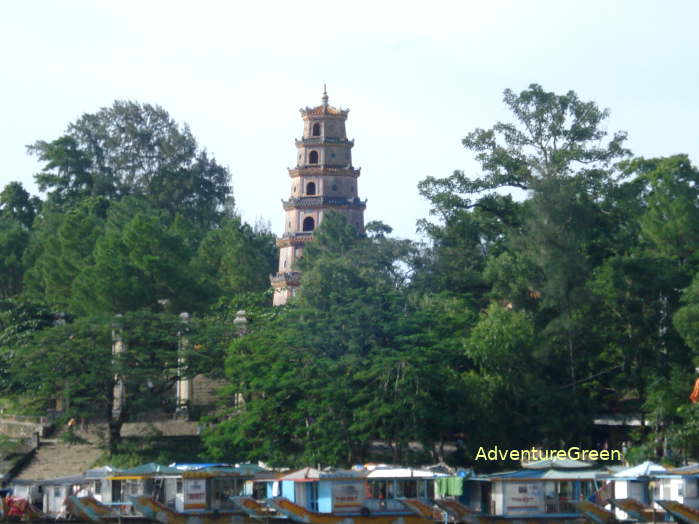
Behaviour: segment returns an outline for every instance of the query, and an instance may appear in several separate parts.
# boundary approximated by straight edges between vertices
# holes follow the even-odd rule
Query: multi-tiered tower
[[[284,305],[298,288],[300,274],[296,269],[296,262],[302,254],[304,245],[313,239],[314,231],[322,221],[325,212],[331,210],[342,213],[360,234],[364,233],[364,211],[366,203],[358,198],[357,181],[361,171],[352,166],[351,151],[355,141],[347,139],[345,124],[349,110],[338,109],[328,105],[328,96],[324,88],[321,106],[300,110],[304,125],[302,140],[295,141],[298,151],[296,167],[288,170],[291,181],[291,197],[283,203],[285,214],[284,234],[276,241],[279,252],[279,267],[277,275],[271,278],[272,286],[275,290],[274,305]]]

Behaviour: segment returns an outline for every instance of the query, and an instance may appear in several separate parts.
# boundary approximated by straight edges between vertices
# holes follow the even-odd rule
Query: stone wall
[[[37,434],[41,437],[45,437],[51,425],[45,417],[4,416],[0,418],[0,434],[12,438],[30,438]]]

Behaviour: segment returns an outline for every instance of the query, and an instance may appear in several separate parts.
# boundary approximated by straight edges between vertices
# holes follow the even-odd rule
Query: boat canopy
[[[617,480],[628,479],[635,479],[641,477],[649,477],[665,473],[668,469],[659,464],[650,461],[646,461],[638,465],[615,473],[612,477]]]
[[[268,471],[256,465],[246,464],[245,465],[221,467],[209,467],[193,470],[186,470],[181,472],[183,478],[203,478],[226,477],[244,477],[251,478],[260,473],[266,472]]]
[[[132,468],[123,470],[113,476],[108,477],[116,480],[127,479],[131,479],[146,478],[158,476],[180,476],[183,472],[175,468],[155,463],[149,463]]]
[[[593,467],[590,463],[582,461],[570,459],[565,459],[561,460],[557,459],[544,459],[524,464],[523,467],[527,469],[554,469],[558,470],[581,469],[590,469]]]
[[[543,481],[563,481],[586,480],[596,480],[606,472],[603,470],[598,470],[588,469],[584,470],[538,469],[523,469],[521,470],[490,474],[483,476],[494,482],[499,481],[522,481],[526,480]]]

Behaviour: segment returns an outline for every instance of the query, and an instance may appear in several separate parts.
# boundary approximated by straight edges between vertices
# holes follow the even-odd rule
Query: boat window
[[[178,494],[182,494],[183,492],[183,483],[181,479],[178,479],[176,485],[176,493]]]
[[[111,495],[112,502],[120,502],[123,500],[122,495],[122,480],[111,480],[112,490],[112,497]]]
[[[417,480],[409,479],[396,480],[396,497],[401,498],[417,498]]]
[[[127,480],[127,491],[130,495],[134,496],[142,494],[141,493],[141,481],[137,480]]]
[[[267,482],[253,482],[253,490],[252,497],[257,500],[267,498]]]
[[[213,501],[215,509],[235,509],[235,504],[231,501],[231,497],[239,496],[243,495],[244,481],[240,479],[232,478],[223,478],[219,479],[213,479],[212,484]]]
[[[370,480],[370,486],[371,498],[376,499],[392,499],[396,497],[395,491],[394,480]]]
[[[101,493],[101,489],[102,483],[100,480],[96,480],[94,484],[94,494],[96,495],[100,495]]]
[[[306,484],[307,491],[308,509],[317,513],[318,509],[318,482],[310,482]]]

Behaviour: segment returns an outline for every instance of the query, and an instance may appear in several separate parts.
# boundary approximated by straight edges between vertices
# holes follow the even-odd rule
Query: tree
[[[230,382],[228,407],[221,416],[226,417],[204,436],[211,455],[221,459],[244,455],[250,459],[264,459],[281,464],[326,463],[347,465],[368,459],[372,441],[380,438],[390,446],[393,460],[411,462],[421,460],[409,453],[409,442],[422,441],[426,447],[424,458],[448,439],[458,425],[451,412],[460,406],[476,406],[476,395],[464,401],[454,363],[464,360],[455,326],[463,330],[463,316],[439,318],[437,305],[416,318],[405,294],[407,281],[396,271],[397,256],[404,253],[404,244],[382,236],[361,239],[341,215],[328,213],[302,258],[303,283],[298,301],[251,321],[251,332],[232,343],[226,362],[226,372]],[[242,398],[244,402],[231,407],[233,400]]]
[[[48,203],[61,209],[67,209],[86,197],[101,196],[111,200],[118,200],[130,195],[142,197],[156,208],[166,210],[172,219],[179,213],[203,229],[216,224],[228,214],[232,204],[229,172],[199,148],[188,126],[179,127],[162,107],[117,100],[111,107],[103,108],[95,114],[86,114],[69,125],[65,135],[50,142],[38,141],[27,149],[44,163],[43,171],[35,176],[40,190],[48,192]]]
[[[124,423],[157,411],[170,414],[174,411],[174,385],[177,380],[205,370],[205,363],[213,361],[203,353],[220,354],[209,328],[200,323],[187,324],[177,315],[140,310],[117,316],[107,315],[92,315],[48,325],[44,322],[40,330],[24,330],[23,336],[0,339],[4,360],[8,364],[7,373],[1,384],[5,396],[29,398],[40,413],[61,398],[65,416],[85,417],[107,422],[109,426],[109,448],[114,452],[121,439],[121,428]],[[124,398],[115,404],[115,387],[118,383],[123,388]],[[206,342],[203,347],[196,342],[200,334]],[[191,344],[180,344],[184,335],[191,340]],[[113,351],[118,340],[119,351]]]
[[[449,209],[465,209],[489,204],[487,199],[472,200],[469,196],[504,188],[533,189],[532,183],[541,178],[577,174],[582,175],[590,187],[599,188],[611,163],[630,154],[623,146],[627,134],[618,131],[605,143],[606,132],[601,124],[609,115],[609,110],[602,110],[593,102],[582,102],[573,90],[564,95],[547,92],[538,84],[532,84],[518,95],[509,89],[505,89],[503,100],[517,120],[517,124],[497,122],[490,130],[476,129],[463,139],[463,145],[475,153],[483,171],[483,176],[470,181],[463,172],[458,171],[446,179],[427,178],[419,184],[420,192],[436,205]]]
[[[11,218],[18,221],[27,229],[31,228],[34,219],[40,206],[40,200],[36,197],[31,197],[20,182],[10,182],[0,193],[0,217]]]
[[[73,295],[73,284],[80,273],[94,263],[93,251],[98,240],[104,232],[108,203],[105,198],[91,197],[83,200],[65,213],[60,213],[54,210],[48,210],[36,221],[34,234],[25,255],[25,262],[28,268],[24,277],[25,293],[31,299],[41,301],[60,309],[66,310],[71,306]]]
[[[210,230],[199,245],[191,263],[200,283],[208,289],[212,296],[217,297],[225,296],[230,297],[247,293],[263,292],[269,288],[269,275],[274,272],[278,255],[274,241],[274,236],[268,229],[252,228],[237,217],[224,222],[222,227]]]
[[[5,299],[16,295],[22,290],[22,282],[24,271],[22,260],[23,254],[28,244],[29,238],[29,234],[21,223],[17,219],[0,217],[0,299]]]

